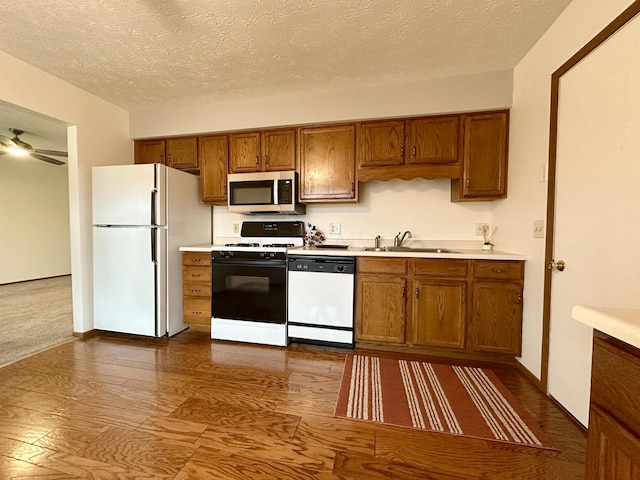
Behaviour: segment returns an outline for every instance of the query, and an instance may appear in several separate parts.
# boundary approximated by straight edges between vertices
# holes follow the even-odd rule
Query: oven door
[[[286,265],[285,260],[243,260],[219,258],[213,258],[212,263],[212,312],[214,318],[239,320],[279,324],[286,324]]]

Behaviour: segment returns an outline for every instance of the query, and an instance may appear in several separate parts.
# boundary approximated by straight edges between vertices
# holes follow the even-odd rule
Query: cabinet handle
[[[405,298],[406,294],[406,289],[403,285],[402,290],[402,297]]]
[[[419,296],[419,288],[416,288],[415,293],[415,297],[418,298]]]
[[[259,156],[256,156],[256,165],[259,165]]]
[[[401,147],[400,152],[400,156],[403,157],[404,157],[405,151],[404,147]]]
[[[265,155],[265,164],[268,165],[269,163],[269,156],[267,155]]]
[[[469,188],[470,188],[470,178],[467,178],[466,181],[466,187]]]
[[[202,275],[200,274],[192,274],[192,277],[199,277]]]
[[[495,273],[504,273],[504,270],[497,268],[492,268],[491,271]]]
[[[412,155],[415,159],[417,152],[417,150],[415,146],[413,146],[412,149]]]
[[[522,293],[520,292],[519,291],[516,295],[516,303],[519,304],[522,302]]]
[[[192,289],[191,292],[196,293],[203,291],[200,289]]]

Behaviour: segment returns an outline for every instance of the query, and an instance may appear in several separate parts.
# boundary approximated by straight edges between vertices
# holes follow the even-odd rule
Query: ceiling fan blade
[[[40,149],[34,149],[30,152],[46,155],[50,155],[62,157],[68,157],[68,153],[63,151],[50,150]]]
[[[32,153],[29,155],[34,158],[43,161],[56,165],[63,165],[66,163],[40,154],[36,153]]]
[[[10,138],[3,135],[0,135],[0,146],[7,148],[19,148],[17,144],[11,139]]]

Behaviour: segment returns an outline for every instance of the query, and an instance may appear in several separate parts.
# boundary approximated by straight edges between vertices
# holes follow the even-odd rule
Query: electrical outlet
[[[238,234],[240,231],[240,227],[239,223],[233,223],[233,232],[234,234]]]
[[[490,233],[490,224],[488,223],[476,223],[475,228],[475,232],[476,236],[480,236],[489,235]]]
[[[533,237],[536,238],[544,238],[545,234],[545,221],[543,220],[534,220],[533,225]]]
[[[329,233],[332,234],[340,234],[341,230],[341,224],[339,223],[330,223],[330,229]]]

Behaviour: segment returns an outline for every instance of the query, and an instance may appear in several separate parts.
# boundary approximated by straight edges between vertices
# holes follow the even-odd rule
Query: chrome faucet
[[[380,241],[381,237],[382,236],[378,235],[374,238],[374,247],[376,250],[380,249]]]
[[[412,235],[410,231],[405,231],[401,237],[401,232],[397,232],[399,233],[394,237],[394,246],[397,247],[401,246],[405,238],[405,237],[412,238]]]

